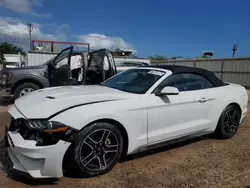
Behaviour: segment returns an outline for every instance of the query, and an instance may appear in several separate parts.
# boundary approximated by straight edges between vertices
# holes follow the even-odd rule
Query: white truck
[[[3,54],[4,58],[4,61],[3,66],[5,63],[6,67],[6,68],[19,67],[23,65],[24,65],[25,59],[25,57],[19,53],[20,54]]]

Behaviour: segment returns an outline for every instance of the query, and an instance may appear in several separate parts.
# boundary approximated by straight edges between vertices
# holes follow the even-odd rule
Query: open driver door
[[[71,72],[70,67],[71,57],[73,49],[73,46],[66,48],[61,51],[49,65],[48,63],[48,69],[50,86],[52,87],[57,86],[62,86],[69,85],[70,83],[70,78]]]
[[[117,72],[114,60],[112,55],[105,49],[101,49],[89,53],[88,66],[86,72],[86,78],[87,84],[99,84],[113,76],[117,73]]]

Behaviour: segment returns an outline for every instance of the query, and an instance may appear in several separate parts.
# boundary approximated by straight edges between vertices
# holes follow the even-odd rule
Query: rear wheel
[[[24,84],[19,84],[21,85],[17,86],[14,92],[14,98],[16,99],[27,94],[28,93],[32,92],[32,91],[40,89],[41,88],[37,85],[32,83],[22,83]]]
[[[120,158],[123,150],[123,139],[121,131],[114,125],[109,123],[99,122],[101,123],[96,123],[87,127],[81,131],[73,145],[74,155],[74,160],[77,166],[81,172],[83,176],[87,177],[100,175],[105,173],[109,171],[113,168]]]
[[[239,109],[234,105],[230,105],[226,107],[222,113],[220,118],[215,132],[220,138],[225,139],[231,138],[237,133],[239,125],[241,115]]]

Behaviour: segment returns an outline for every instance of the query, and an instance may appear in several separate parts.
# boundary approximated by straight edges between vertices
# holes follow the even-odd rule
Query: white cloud
[[[68,29],[69,27],[69,25],[65,24],[61,24],[59,27],[62,29]]]
[[[6,17],[0,17],[0,41],[2,42],[4,41],[12,43],[24,48],[27,49],[29,48],[29,35],[27,26],[27,22],[18,18]],[[120,37],[112,37],[99,34],[91,33],[89,34],[76,36],[77,41],[90,43],[91,49],[96,49],[103,48],[112,49],[119,48],[125,50],[130,50],[135,53],[136,51],[133,45],[126,42]],[[48,40],[67,41],[67,37],[66,34],[69,28],[67,24],[58,25],[54,23],[41,24],[37,23],[33,23],[34,28],[32,34],[32,39],[41,40]],[[42,32],[48,29],[53,33],[48,33]]]
[[[0,41],[5,41],[16,44],[23,48],[28,49],[29,45],[29,35],[27,26],[25,23],[18,19],[7,17],[0,17]],[[62,33],[50,34],[44,33],[42,32],[39,24],[34,23],[34,28],[32,33],[32,37],[33,39],[44,40],[66,40],[66,36]]]
[[[13,23],[22,22],[22,20],[18,18],[8,17],[1,18],[0,16],[0,18],[5,20],[5,21],[9,23]]]
[[[110,49],[114,49],[119,48],[123,50],[132,50],[130,51],[136,52],[134,47],[133,45],[126,42],[121,38],[120,37],[116,37],[106,36],[102,34],[91,33],[86,35],[81,35],[77,36],[77,39],[81,41],[81,42],[85,42],[90,43],[90,47],[93,49],[104,48]]]
[[[44,28],[47,27],[52,27],[56,29],[64,30],[69,29],[69,25],[65,24],[57,25],[59,24],[53,23],[47,23],[43,24],[39,24],[39,26]]]
[[[44,14],[39,14],[34,11],[33,7],[35,6],[39,7],[43,7],[43,0],[1,0],[0,2],[0,6],[3,6],[15,12],[29,14],[34,16],[43,17],[49,17],[52,15],[48,13]]]
[[[44,0],[32,0],[32,3],[37,6],[43,7]]]

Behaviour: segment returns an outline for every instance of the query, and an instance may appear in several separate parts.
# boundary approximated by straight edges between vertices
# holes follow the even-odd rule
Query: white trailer
[[[37,66],[43,64],[47,61],[56,56],[59,53],[45,52],[28,52],[27,59],[27,64],[25,65],[30,66]]]

